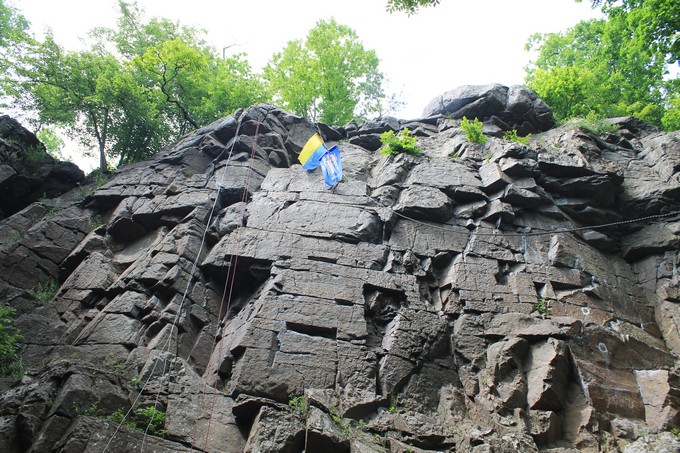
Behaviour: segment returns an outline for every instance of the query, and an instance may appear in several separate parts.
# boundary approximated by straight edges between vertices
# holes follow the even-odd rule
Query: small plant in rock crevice
[[[166,433],[165,426],[166,413],[152,406],[144,408],[138,408],[126,418],[122,409],[118,409],[105,418],[114,422],[121,423],[125,426],[140,432],[145,432],[153,436],[164,437]]]
[[[387,437],[382,435],[378,433],[373,433],[373,437],[376,443],[384,448],[389,448],[389,441]]]
[[[518,135],[517,130],[513,129],[512,130],[506,131],[502,139],[509,141],[520,144],[524,145],[528,145],[529,141],[531,138],[531,134],[525,135],[527,136],[522,137]]]
[[[617,125],[611,123],[605,118],[600,117],[591,111],[585,117],[573,119],[573,125],[578,128],[581,128],[593,134],[598,135],[615,132],[619,129]]]
[[[24,164],[29,168],[35,170],[45,159],[46,153],[38,147],[29,147],[26,151],[24,159]]]
[[[56,295],[59,287],[58,283],[56,279],[52,279],[45,282],[40,282],[31,290],[31,294],[37,299],[41,302],[45,303],[51,301]]]
[[[304,419],[306,419],[308,414],[309,405],[307,400],[304,395],[295,396],[297,395],[291,395],[288,404],[290,411],[294,414],[298,415]]]
[[[143,382],[140,377],[136,376],[131,379],[130,383],[133,388],[138,391],[141,391],[144,385],[143,386]]]
[[[334,404],[329,412],[330,419],[342,430],[344,437],[350,438],[351,434],[351,429],[349,424],[343,420],[339,413],[339,406],[336,404]]]
[[[463,131],[466,137],[469,142],[484,145],[487,141],[488,137],[483,133],[482,128],[483,123],[477,118],[472,121],[468,120],[464,115],[460,123],[460,127]]]
[[[88,231],[92,231],[96,229],[100,226],[104,224],[104,222],[101,216],[100,215],[96,215],[94,216],[89,218],[88,221]]]
[[[335,424],[340,425],[342,422],[342,418],[339,414],[339,406],[336,404],[334,404],[329,412],[329,415],[331,419]]]
[[[422,149],[416,145],[416,137],[411,134],[408,128],[404,128],[398,135],[395,135],[394,131],[388,131],[381,134],[380,139],[383,146],[380,152],[384,155],[396,155],[403,153],[414,155],[422,155]]]
[[[61,209],[61,204],[60,200],[56,200],[58,201],[53,205],[49,207],[47,211],[44,215],[44,219],[47,220],[51,219]]]
[[[396,413],[397,411],[397,399],[395,395],[393,394],[391,395],[390,396],[390,404],[388,408],[388,412],[391,413]]]
[[[121,360],[117,359],[113,357],[109,357],[105,362],[104,365],[111,370],[116,373],[120,373],[123,369],[125,365],[125,362]]]
[[[105,173],[100,170],[101,169],[96,169],[91,172],[88,176],[88,180],[92,180],[97,189],[101,187],[108,182],[109,176]],[[114,169],[110,169],[111,172]]]
[[[534,305],[535,310],[543,317],[550,316],[552,315],[552,310],[550,306],[550,301],[542,298],[541,297]]]

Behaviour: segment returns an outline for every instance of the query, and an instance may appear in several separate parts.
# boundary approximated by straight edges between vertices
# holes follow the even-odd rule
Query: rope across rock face
[[[664,214],[651,215],[643,217],[596,225],[582,227],[564,228],[540,232],[528,232],[524,233],[506,232],[500,231],[492,233],[486,233],[476,232],[470,233],[479,236],[499,236],[516,237],[539,236],[575,232],[600,229],[615,226],[636,223],[648,220],[670,217],[680,215],[680,211],[672,211]],[[407,220],[429,227],[446,231],[451,231],[451,229],[443,226],[415,219],[397,211],[391,207],[386,205],[379,200],[373,197],[367,196],[369,200],[391,211],[396,215]]]
[[[224,171],[220,181],[216,184],[217,190],[202,236],[198,252],[193,262],[190,274],[179,307],[171,325],[170,334],[161,349],[164,357],[160,383],[153,407],[156,410],[167,373],[172,336],[181,315],[191,287],[194,280],[198,262],[206,242],[207,232],[213,220],[220,196],[220,192],[224,186],[226,171]],[[103,453],[107,451],[126,420],[130,417],[154,374],[160,360],[156,360],[147,378],[131,406],[117,426],[115,430],[102,452]],[[238,254],[231,256],[229,265],[230,271],[227,277],[220,306],[221,313],[226,300],[225,322],[229,310],[235,279],[235,270]],[[252,176],[252,164],[260,125],[265,117],[260,117],[257,122],[251,148],[250,161],[245,179],[242,202],[247,201],[249,184]],[[214,389],[210,416],[203,447],[203,451],[207,451],[207,444],[215,407],[216,389]],[[229,165],[233,154],[233,150],[237,140],[235,139],[230,147],[225,167]],[[141,451],[143,452],[147,434],[153,419],[150,420],[146,428],[142,442]],[[213,354],[219,329],[216,329],[211,350],[211,355]],[[243,118],[238,123],[234,138],[238,138]],[[191,449],[193,451],[196,438],[196,429],[192,434]],[[205,379],[201,395],[205,394]],[[199,412],[202,408],[203,397],[199,405]],[[231,288],[227,297],[227,286]],[[179,340],[179,335],[177,335],[177,343]]]

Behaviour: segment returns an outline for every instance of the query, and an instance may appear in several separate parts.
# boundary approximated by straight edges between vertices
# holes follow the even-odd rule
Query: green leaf
[[[274,55],[264,70],[264,77],[274,97],[274,101],[297,114],[308,116],[313,120],[335,125],[348,123],[360,109],[371,111],[384,97],[382,88],[383,76],[378,70],[379,60],[374,50],[366,50],[353,29],[331,19],[328,21],[320,20],[308,34],[305,40],[289,41],[282,51]]]

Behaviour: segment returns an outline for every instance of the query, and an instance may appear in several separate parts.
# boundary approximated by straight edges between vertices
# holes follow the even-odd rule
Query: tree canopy
[[[615,7],[613,2],[602,2],[603,10],[609,15],[606,19],[583,21],[564,32],[533,35],[530,39],[526,49],[538,51],[537,59],[527,68],[526,82],[553,110],[556,116],[562,120],[590,114],[606,117],[632,115],[656,125],[662,125],[668,129],[678,129],[680,125],[673,118],[677,117],[678,78],[669,78],[669,65],[678,63],[677,43],[668,37],[669,33],[656,30],[650,31],[648,24],[662,21],[671,22],[680,12],[671,13],[669,6],[678,0],[640,0],[635,2],[629,1]],[[656,16],[669,13],[662,18]]]
[[[594,8],[601,8],[607,19],[583,21],[565,32],[531,36],[526,49],[538,51],[538,57],[527,69],[526,81],[553,109],[557,117],[563,120],[589,114],[604,116],[633,115],[668,129],[680,129],[680,84],[677,73],[680,63],[680,7],[677,0],[589,0]],[[436,6],[440,0],[387,0],[387,11],[403,11],[410,15],[427,6]],[[675,77],[669,71],[669,66],[675,66]]]
[[[424,7],[435,6],[439,4],[441,0],[387,0],[387,10],[390,12],[395,12],[400,11],[405,12],[410,15],[415,14],[420,8]]]
[[[107,171],[113,158],[120,164],[145,159],[185,133],[241,108],[260,102],[270,101],[299,114],[332,124],[343,124],[358,115],[368,116],[398,103],[394,98],[385,98],[383,90],[383,75],[378,70],[379,60],[374,50],[365,50],[354,30],[333,20],[318,22],[304,41],[292,41],[280,52],[274,55],[263,74],[253,73],[245,54],[221,57],[204,39],[204,31],[162,18],[144,19],[144,14],[134,1],[118,0],[119,13],[116,28],[96,28],[90,31],[86,50],[72,51],[61,48],[49,31],[41,42],[28,34],[29,22],[14,8],[0,0],[0,81],[0,94],[9,96],[14,108],[31,114],[25,118],[36,129],[59,127],[90,150],[97,149],[100,170]]]
[[[282,51],[275,54],[264,70],[264,76],[276,101],[281,103],[283,107],[301,115],[330,124],[344,124],[353,118],[359,111],[370,112],[384,96],[382,88],[383,74],[378,70],[379,60],[374,50],[365,49],[358,39],[356,31],[331,19],[327,21],[319,21],[309,33],[306,39],[290,41]]]
[[[142,11],[133,3],[119,0],[120,13],[116,29],[95,28],[91,33],[92,43],[86,51],[68,51],[60,47],[49,33],[42,42],[35,41],[16,58],[12,70],[1,77],[0,86],[19,103],[24,110],[35,112],[37,125],[50,124],[65,127],[70,135],[89,148],[98,148],[101,171],[108,171],[108,158],[117,158],[119,163],[137,161],[155,153],[164,145],[189,131],[239,109],[267,99],[264,86],[241,54],[223,59],[202,39],[203,32],[165,19],[154,18],[145,22]],[[17,22],[25,30],[28,22]]]
[[[5,0],[0,0],[0,49],[5,49],[14,44],[26,40],[28,36],[26,32],[29,25],[28,21],[20,13],[17,9],[5,3]]]
[[[680,5],[677,0],[592,0],[593,7],[601,7],[604,13],[611,19],[615,18],[625,21],[634,38],[645,43],[656,51],[666,56],[667,63],[680,63]],[[583,0],[575,0],[579,3]]]

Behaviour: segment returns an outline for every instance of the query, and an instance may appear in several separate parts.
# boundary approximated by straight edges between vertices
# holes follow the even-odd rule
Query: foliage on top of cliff
[[[5,49],[16,43],[24,41],[28,38],[26,31],[28,28],[29,24],[25,17],[19,13],[19,11],[3,1],[0,1],[0,52]]]
[[[307,116],[316,121],[321,121],[328,124],[344,124],[354,118],[356,108],[362,108],[366,111],[373,109],[378,100],[384,97],[382,89],[383,75],[378,69],[379,61],[375,50],[366,50],[353,29],[332,19],[328,21],[320,20],[309,33],[304,41],[300,40],[289,41],[283,51],[276,53],[264,71],[264,75],[275,98],[286,108],[297,114]]]
[[[319,22],[304,41],[291,41],[283,51],[274,55],[263,76],[252,71],[245,54],[221,55],[205,41],[203,31],[162,18],[145,19],[143,12],[134,1],[118,0],[119,13],[116,28],[96,28],[90,31],[87,50],[69,51],[58,44],[49,31],[41,42],[27,35],[28,23],[18,11],[6,5],[6,0],[0,1],[0,93],[9,95],[15,108],[33,113],[36,130],[45,125],[60,126],[87,148],[98,150],[101,171],[108,171],[110,159],[117,158],[119,164],[143,160],[186,133],[242,108],[258,103],[272,101],[297,113],[332,124],[344,124],[357,115],[368,115],[384,108],[383,75],[377,69],[379,61],[374,51],[364,49],[354,30],[332,20]]]
[[[600,8],[607,18],[581,22],[569,30],[558,33],[535,34],[530,39],[526,49],[538,51],[538,57],[527,69],[526,82],[553,110],[556,117],[562,121],[585,116],[592,112],[601,117],[611,117],[632,115],[669,130],[680,129],[680,82],[677,76],[669,77],[669,67],[680,63],[680,11],[677,0],[591,0],[593,8]],[[401,11],[411,15],[423,7],[436,6],[441,0],[388,0],[387,9],[392,12]]]
[[[608,1],[601,2],[607,19],[583,21],[564,32],[532,35],[526,49],[539,51],[536,60],[527,67],[527,83],[553,110],[556,117],[563,121],[576,117],[583,117],[592,112],[601,117],[611,117],[632,115],[670,130],[679,129],[680,124],[677,120],[680,78],[669,78],[669,65],[677,64],[680,59],[680,41],[676,38],[680,25],[680,10],[677,6],[677,0],[646,0],[637,2],[625,1],[621,4]]]
[[[98,28],[91,31],[92,45],[85,51],[68,51],[61,47],[49,32],[42,42],[29,39],[26,51],[13,56],[13,69],[0,78],[0,84],[6,93],[12,96],[23,110],[37,112],[37,124],[52,124],[66,127],[71,135],[87,147],[95,147],[99,151],[101,171],[107,171],[107,158],[117,157],[123,163],[144,159],[158,151],[162,146],[190,130],[240,108],[266,99],[263,85],[253,74],[242,54],[222,59],[202,40],[202,32],[164,19],[143,20],[143,13],[135,5],[121,0],[119,4],[120,12],[117,29]]]

